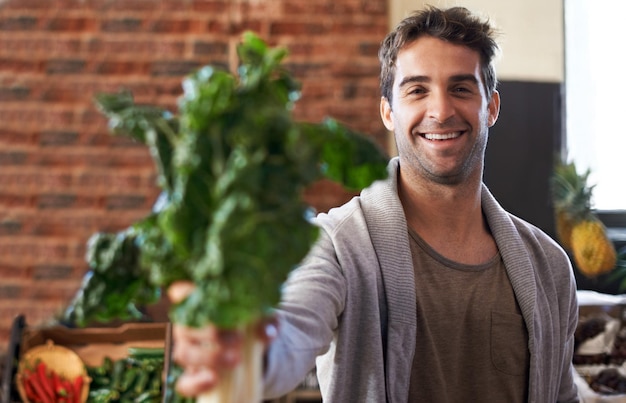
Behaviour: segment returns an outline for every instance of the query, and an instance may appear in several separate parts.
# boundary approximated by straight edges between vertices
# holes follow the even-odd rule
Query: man
[[[503,211],[481,181],[489,127],[497,121],[500,103],[493,63],[497,48],[490,25],[461,7],[444,10],[429,8],[408,17],[384,40],[381,49],[381,116],[386,127],[394,132],[399,155],[389,163],[389,180],[376,182],[351,201],[314,219],[323,234],[301,266],[294,271],[284,289],[284,299],[276,314],[278,333],[267,343],[265,387],[267,397],[278,396],[294,388],[316,363],[324,402],[578,402],[572,367],[573,335],[577,322],[576,289],[569,261],[562,249],[539,229]],[[216,384],[219,365],[231,365],[239,357],[237,337],[208,328],[199,330],[175,327],[175,359],[188,370],[177,386],[182,393],[195,394]],[[184,294],[181,288],[173,287],[173,294]],[[209,350],[200,340],[211,341]]]

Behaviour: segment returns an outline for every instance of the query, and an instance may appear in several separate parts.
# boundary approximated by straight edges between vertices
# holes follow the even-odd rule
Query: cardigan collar
[[[376,182],[361,193],[362,206],[374,248],[377,254],[386,297],[386,310],[388,315],[387,346],[393,346],[405,340],[416,340],[416,300],[415,283],[409,244],[406,219],[398,195],[397,181],[399,166],[399,157],[394,157],[389,162],[387,179]],[[531,356],[534,351],[534,315],[537,290],[532,268],[532,263],[521,237],[508,212],[503,209],[490,192],[486,185],[482,183],[481,202],[483,211],[503,260],[529,333],[529,345]],[[392,375],[387,371],[387,384],[395,386],[388,389],[388,402],[405,402],[406,398],[404,392],[408,390],[410,379],[410,369],[414,353],[415,345],[409,345],[400,355],[397,349],[388,347],[386,352],[387,368],[406,368],[408,371],[395,371]]]

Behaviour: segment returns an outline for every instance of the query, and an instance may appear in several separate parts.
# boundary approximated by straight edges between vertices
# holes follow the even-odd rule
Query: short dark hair
[[[487,96],[491,98],[497,86],[497,79],[493,61],[499,49],[495,39],[496,32],[488,20],[483,20],[463,7],[454,7],[446,9],[441,9],[428,5],[425,9],[415,12],[401,21],[393,31],[388,34],[382,43],[379,52],[379,58],[381,67],[380,86],[382,95],[391,105],[392,99],[392,88],[394,80],[398,53],[404,46],[423,36],[431,36],[455,44],[465,46],[479,53],[484,84]]]

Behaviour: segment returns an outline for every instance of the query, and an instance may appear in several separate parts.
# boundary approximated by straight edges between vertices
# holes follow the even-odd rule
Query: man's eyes
[[[458,87],[453,88],[453,92],[458,93],[472,93],[473,91],[472,89],[467,87],[460,86]]]
[[[425,88],[421,87],[414,87],[416,88],[411,88],[409,91],[410,94],[423,94],[427,92],[427,91]]]
[[[476,93],[476,88],[470,86],[464,85],[460,85],[452,87],[448,90],[450,94],[465,95],[470,95]],[[408,88],[405,92],[407,96],[410,95],[422,96],[429,93],[430,91],[428,88],[420,86],[414,87]]]

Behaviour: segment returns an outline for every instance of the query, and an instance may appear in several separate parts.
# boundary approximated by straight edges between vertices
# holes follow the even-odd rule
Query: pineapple
[[[552,180],[552,189],[555,213],[557,237],[563,248],[572,254],[576,266],[581,273],[590,278],[609,272],[615,268],[617,257],[615,249],[613,244],[606,234],[606,229],[602,223],[595,215],[591,207],[591,202],[593,186],[586,184],[590,173],[589,169],[582,175],[578,173],[574,162],[566,163],[559,162],[556,166]]]
[[[552,187],[556,224],[556,231],[558,239],[561,244],[568,252],[572,252],[571,233],[575,223],[579,218],[584,216],[590,211],[590,207],[592,188],[587,185],[589,170],[582,175],[578,174],[574,162],[566,164],[562,163],[557,163],[552,180]]]
[[[571,235],[572,252],[577,266],[582,273],[589,277],[594,277],[600,274],[609,272],[615,268],[617,256],[613,244],[607,236],[605,228],[601,221],[596,218],[590,218],[579,221],[573,228]]]

